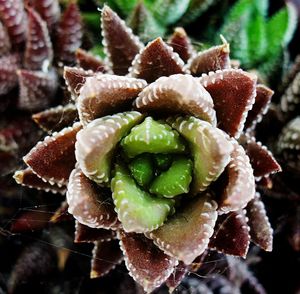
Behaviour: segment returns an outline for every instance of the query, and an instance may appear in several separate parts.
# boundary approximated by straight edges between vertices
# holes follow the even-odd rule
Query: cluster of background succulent
[[[88,282],[86,276],[89,260],[84,256],[89,250],[75,248],[72,242],[72,229],[65,223],[39,231],[38,229],[49,225],[49,218],[59,203],[59,198],[52,195],[35,193],[20,189],[10,182],[8,177],[1,177],[1,232],[1,249],[4,261],[0,268],[2,281],[0,287],[6,288],[5,281],[10,271],[10,289],[39,289],[45,290],[50,284],[54,288],[48,293],[58,293],[62,291],[74,293],[75,289],[102,289],[109,288],[111,281],[121,281],[113,290],[117,293],[126,293],[125,289],[132,288],[133,293],[140,291],[127,277],[121,269],[115,275],[98,282]],[[281,282],[286,274],[286,280],[291,282],[282,289],[288,294],[298,287],[296,276],[291,272],[284,273],[278,270],[278,274],[271,268],[273,264],[270,257],[277,258],[287,265],[290,261],[297,265],[289,246],[284,242],[285,235],[295,251],[299,251],[299,192],[297,186],[299,175],[299,147],[300,129],[297,117],[299,113],[299,67],[296,62],[290,73],[286,75],[285,82],[279,90],[266,120],[258,125],[257,136],[261,141],[271,147],[281,161],[284,172],[273,179],[273,190],[265,188],[270,184],[270,179],[261,179],[261,189],[278,236],[275,240],[275,252],[273,256],[255,252],[256,266],[252,268],[262,278],[261,282],[271,291],[276,288],[274,282],[269,285],[265,269],[272,270],[268,276],[277,275]],[[17,88],[11,86],[10,92],[5,91],[1,97],[1,144],[0,156],[1,160],[1,174],[9,174],[20,162],[20,158],[41,136],[32,123],[28,112],[17,110],[19,104]],[[180,12],[176,18],[165,23],[160,22],[161,15],[156,15],[148,9],[147,3],[152,1],[145,1],[145,5],[138,5],[132,13],[128,21],[132,23],[133,29],[145,39],[152,39],[153,29],[156,34],[167,33],[169,27],[182,18],[188,10],[173,8]],[[247,278],[241,278],[245,284],[233,275],[227,275],[220,271],[211,282],[197,277],[196,281],[189,281],[179,290],[183,292],[196,288],[193,293],[209,293],[208,287],[212,293],[219,291],[225,284],[233,286],[227,293],[236,293],[253,282],[251,273],[246,274]],[[276,25],[283,29],[274,41],[274,45],[278,44],[281,51],[276,53],[276,60],[269,60],[283,67],[282,56],[286,56],[288,43],[294,29],[293,20],[282,10],[282,19]],[[253,46],[240,51],[238,46],[233,49],[242,64],[261,71],[268,78],[278,77],[278,71],[271,74],[268,67],[255,68],[260,62],[257,56],[253,60],[249,60],[249,55],[264,37],[252,41],[251,34],[247,36],[237,36]],[[68,59],[79,45],[83,32],[80,28],[75,34],[76,38],[64,39],[75,32],[70,32],[61,37],[62,41],[75,41],[76,44],[64,44],[68,47],[66,55],[61,51],[56,56],[54,65],[59,67],[55,71],[60,75],[59,65],[73,63],[74,59]],[[252,28],[254,24],[249,25],[249,19],[259,21],[254,17],[248,16],[254,11],[248,8],[256,1],[240,1],[231,11],[236,18],[229,14],[228,20],[235,28],[237,19],[246,19],[243,29]],[[216,1],[186,1],[186,9],[194,2],[200,6],[203,2],[204,8],[199,10],[199,15],[210,5],[214,8],[197,21],[202,30],[204,21],[210,18],[220,25],[220,21],[216,15],[221,14],[213,6]],[[129,15],[136,3],[128,1],[108,1],[123,11],[123,15]],[[0,78],[4,70],[4,77],[12,77],[14,72],[20,75],[23,67],[27,71],[32,69],[23,65],[27,62],[22,62],[22,67],[18,64],[13,68],[0,68]],[[87,10],[94,5],[83,4],[83,18],[87,20],[88,27],[95,25],[93,20],[95,16],[97,29],[99,15],[94,16]],[[54,24],[59,20],[57,1],[53,1],[55,15],[51,20],[44,19],[47,23],[53,38],[59,38],[55,32],[55,25],[50,30],[52,20]],[[19,51],[18,45],[3,45],[2,58]],[[60,83],[56,101],[46,101],[54,105],[62,100],[68,101]],[[207,36],[214,30],[213,37],[229,23],[208,28]],[[26,1],[27,5],[32,5],[43,16],[36,3],[49,1]],[[232,271],[238,266],[229,262],[225,267]],[[36,232],[14,235],[13,231],[19,232],[29,230]],[[254,293],[262,293],[263,289],[250,287]],[[40,274],[43,281],[37,285],[35,278]],[[210,278],[211,269],[200,274]],[[241,8],[240,15],[233,13],[239,4]],[[41,22],[32,13],[31,20],[35,17],[36,25]],[[170,1],[169,5],[179,5],[179,1]],[[102,53],[102,49],[96,46],[93,51]],[[10,1],[21,5],[25,4],[23,1]],[[194,36],[199,36],[198,29],[194,29]],[[225,257],[219,256],[215,259],[225,261]],[[283,129],[278,140],[278,128]],[[11,223],[17,216],[17,220],[13,223],[14,227],[10,228]],[[285,255],[276,253],[281,250],[287,253]],[[194,23],[187,28],[192,32]],[[53,222],[61,218],[54,215]],[[5,27],[5,20],[1,18],[3,27]],[[266,56],[275,56],[271,51]],[[20,216],[19,209],[25,207]],[[5,36],[2,32],[0,27],[0,37]],[[27,249],[20,255],[25,245]],[[272,5],[269,11],[274,11]],[[242,16],[246,11],[247,17]],[[138,22],[145,19],[145,23]],[[211,26],[209,22],[204,26]],[[33,212],[29,211],[36,206]],[[288,29],[286,24],[291,24]],[[1,90],[6,88],[1,85]],[[278,146],[273,144],[278,141]],[[124,4],[129,3],[128,8]],[[264,11],[263,17],[267,17]],[[42,68],[33,70],[45,70]],[[207,264],[211,264],[208,258]],[[57,263],[52,262],[57,259]]]

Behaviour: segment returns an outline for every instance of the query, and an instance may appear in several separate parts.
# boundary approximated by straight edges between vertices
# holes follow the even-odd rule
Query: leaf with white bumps
[[[231,142],[228,139],[225,133],[206,122],[192,117],[179,117],[175,119],[171,118],[167,120],[169,124],[181,134],[188,142],[194,162],[192,188],[191,192],[195,194],[196,193],[201,192],[207,189],[211,182],[216,180],[224,170],[230,160],[230,155],[233,149]]]
[[[213,230],[217,217],[217,203],[211,199],[209,194],[204,195],[199,195],[191,202],[173,215],[163,226],[152,232],[147,233],[147,237],[151,238],[158,247],[166,253],[187,264],[191,264],[195,258],[202,254],[207,247],[210,238],[215,230]]]
[[[139,95],[134,104],[135,108],[140,111],[166,114],[186,114],[194,116],[207,121],[213,125],[216,125],[216,113],[214,109],[214,104],[211,96],[199,82],[197,79],[189,75],[177,74],[169,77],[162,77],[157,80],[145,88]]]
[[[172,210],[174,204],[174,200],[155,197],[147,192],[142,190],[135,182],[126,168],[116,163],[115,170],[115,174],[111,183],[111,188],[113,192],[113,196],[116,211],[124,229],[127,232],[131,232],[142,233],[152,231],[162,225]]]
[[[99,184],[104,184],[109,182],[111,169],[111,160],[112,158],[118,143],[131,129],[135,125],[139,123],[143,118],[143,114],[133,111],[131,112],[126,112],[97,119],[87,125],[88,126],[78,133],[77,138],[75,154],[80,167],[86,176]]]

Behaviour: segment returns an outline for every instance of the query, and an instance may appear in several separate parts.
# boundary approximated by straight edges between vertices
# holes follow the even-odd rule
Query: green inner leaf
[[[167,171],[163,172],[157,177],[155,178],[150,187],[150,192],[157,195],[169,198],[186,193],[188,193],[190,184],[192,180],[192,167],[193,165],[191,160],[181,156],[175,159],[174,160],[171,166]]]
[[[212,181],[215,181],[224,170],[224,169],[230,160],[230,155],[233,149],[231,142],[226,138],[226,134],[221,130],[211,126],[209,123],[196,118],[186,116],[188,117],[178,117],[177,119],[171,118],[167,120],[172,127],[179,131],[182,136],[188,141],[193,159],[194,163],[193,174],[192,193],[195,194],[204,191]]]
[[[125,231],[130,232],[142,233],[151,231],[161,226],[164,222],[169,214],[171,213],[174,206],[174,200],[170,199],[160,198],[155,197],[144,191],[138,186],[130,175],[127,169],[119,164],[116,164],[115,171],[115,175],[111,183],[111,188],[113,192],[112,196],[116,207],[116,211]]]
[[[160,123],[154,120],[150,117],[147,117],[144,122],[134,127],[128,135],[121,141],[121,145],[126,155],[131,158],[136,156],[142,153],[183,153],[186,149],[182,139],[180,138],[179,134],[166,124]]]
[[[142,154],[134,159],[129,165],[129,169],[130,169],[132,175],[139,185],[146,188],[153,179],[154,175],[154,166],[153,161],[150,154]]]

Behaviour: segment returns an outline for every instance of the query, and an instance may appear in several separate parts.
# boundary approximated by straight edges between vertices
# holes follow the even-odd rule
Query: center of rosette
[[[180,196],[189,192],[189,187],[192,180],[193,161],[187,155],[188,148],[183,139],[178,132],[165,123],[156,121],[151,117],[147,117],[143,122],[131,129],[130,133],[121,140],[120,145],[120,156],[118,161],[115,165],[111,186],[113,193],[113,197],[118,215],[126,231],[143,232],[151,231],[162,225],[170,213],[172,213],[175,203],[181,198]]]
[[[207,189],[211,183],[217,179],[230,161],[230,155],[233,149],[230,139],[224,132],[207,122],[192,116],[183,116],[175,117],[164,120],[156,120],[136,111],[129,111],[99,118],[88,124],[76,136],[75,154],[78,164],[84,175],[99,185],[111,188],[115,209],[125,231],[130,232],[143,233],[152,231],[163,225],[169,216],[188,202],[193,201],[194,197],[186,197],[187,195],[197,196]]]

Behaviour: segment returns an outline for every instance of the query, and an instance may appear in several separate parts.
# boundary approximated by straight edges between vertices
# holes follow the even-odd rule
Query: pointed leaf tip
[[[129,70],[129,75],[133,77],[145,79],[149,83],[153,82],[157,79],[162,76],[170,76],[170,75],[183,73],[183,69],[184,63],[181,59],[177,53],[173,52],[173,48],[169,46],[159,37],[151,42],[149,42],[145,48],[136,56],[132,63],[132,66]]]
[[[102,28],[103,44],[110,64],[109,64],[114,73],[118,75],[124,75],[128,73],[128,70],[134,58],[143,47],[143,45],[136,36],[134,36],[130,28],[128,28],[124,21],[111,9],[106,5],[103,6],[102,13],[101,26]]]

